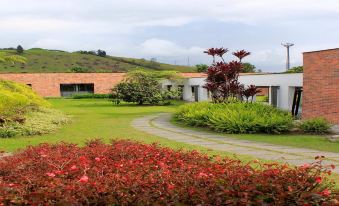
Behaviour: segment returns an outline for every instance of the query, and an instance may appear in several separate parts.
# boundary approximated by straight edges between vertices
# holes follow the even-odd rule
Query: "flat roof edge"
[[[314,51],[303,52],[303,54],[306,53],[312,53],[326,51],[335,50],[339,50],[339,48],[333,48],[331,49],[316,50]]]

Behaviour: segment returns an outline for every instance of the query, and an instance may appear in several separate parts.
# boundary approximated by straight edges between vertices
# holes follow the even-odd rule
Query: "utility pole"
[[[188,56],[187,61],[187,66],[190,66],[190,58]]]
[[[290,57],[289,48],[295,45],[292,43],[282,43],[281,45],[287,48],[287,54],[286,67],[286,71],[290,69]]]

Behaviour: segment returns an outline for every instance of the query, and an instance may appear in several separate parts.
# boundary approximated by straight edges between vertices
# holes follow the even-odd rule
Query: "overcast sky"
[[[25,48],[38,47],[71,51],[105,49],[109,55],[143,58],[149,59],[153,57],[162,62],[182,64],[186,64],[189,57],[191,65],[202,63],[210,64],[212,60],[202,53],[208,47],[228,47],[231,51],[244,49],[253,53],[246,60],[264,71],[284,71],[286,54],[285,48],[281,46],[281,42],[291,42],[295,43],[291,50],[291,56],[292,66],[302,65],[302,52],[339,47],[339,0],[118,0],[0,0],[0,47],[14,47],[20,44]]]

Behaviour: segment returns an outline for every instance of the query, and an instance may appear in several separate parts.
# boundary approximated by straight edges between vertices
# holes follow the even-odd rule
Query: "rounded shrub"
[[[300,125],[300,129],[304,132],[306,133],[321,134],[328,133],[331,126],[329,122],[325,119],[320,117],[318,118],[316,118],[303,121]]]
[[[33,92],[31,88],[25,85],[9,81],[0,80],[0,138],[7,138],[15,136],[38,135],[54,132],[59,126],[69,122],[69,117],[62,113],[56,110],[50,109],[50,104],[45,100],[34,92]]]
[[[202,127],[207,127],[219,132],[236,133],[280,133],[288,131],[292,126],[293,118],[289,113],[273,107],[271,106],[258,103],[242,103],[238,102],[234,103],[222,103],[218,104],[205,102],[194,103],[181,106],[175,115],[176,119],[188,125]]]
[[[41,107],[48,107],[50,106],[48,102],[34,92],[30,87],[23,84],[12,82],[13,81],[0,80],[0,120],[4,121],[11,120],[15,120],[28,111]]]

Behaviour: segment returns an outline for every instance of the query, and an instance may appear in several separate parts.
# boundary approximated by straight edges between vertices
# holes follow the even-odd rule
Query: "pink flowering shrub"
[[[264,164],[257,161],[253,162],[254,167],[233,159],[216,157],[212,159],[195,151],[189,152],[176,151],[168,148],[162,148],[154,144],[150,145],[127,141],[113,141],[110,145],[104,144],[99,141],[91,141],[84,147],[63,143],[56,145],[43,144],[35,147],[30,147],[9,157],[0,158],[0,205],[103,205],[329,205],[335,201],[328,181],[326,176],[330,174],[330,167],[322,166],[321,159],[312,164],[306,164],[300,167],[291,167],[279,164]]]

